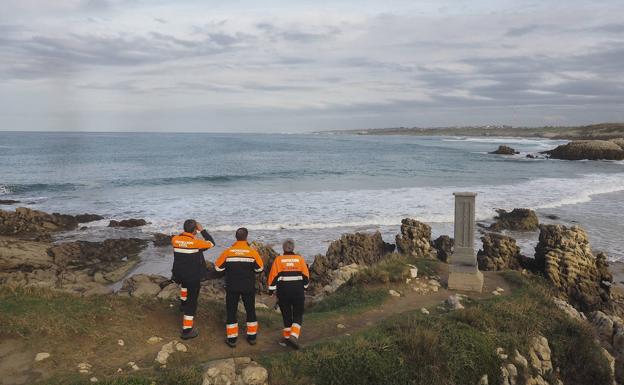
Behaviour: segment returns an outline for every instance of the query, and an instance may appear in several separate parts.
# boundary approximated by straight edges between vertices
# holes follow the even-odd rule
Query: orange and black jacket
[[[310,274],[307,265],[302,256],[291,253],[286,253],[275,258],[268,277],[269,289],[270,292],[277,290],[279,296],[279,292],[293,292],[302,291],[308,287]]]
[[[262,272],[263,268],[263,261],[258,252],[254,249],[245,241],[237,241],[230,247],[225,250],[215,262],[215,269],[218,271],[225,271],[226,285],[226,290],[231,291],[245,293],[255,292],[256,273]]]
[[[214,240],[205,229],[201,233],[205,240],[198,239],[191,233],[183,232],[182,234],[172,237],[172,244],[174,252],[174,261],[172,271],[174,281],[179,282],[184,281],[188,282],[201,280],[206,273],[206,265],[203,251],[214,247]]]

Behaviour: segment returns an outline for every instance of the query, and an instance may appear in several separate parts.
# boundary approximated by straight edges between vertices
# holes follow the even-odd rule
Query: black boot
[[[296,350],[300,349],[299,348],[298,338],[296,337],[291,335],[290,338],[287,339],[286,342],[289,346]]]
[[[248,335],[247,338],[247,342],[251,345],[256,345],[257,341],[256,335]]]
[[[180,336],[180,338],[185,340],[194,338],[198,336],[198,332],[197,329],[193,328],[191,329],[187,329],[183,330]]]
[[[236,347],[237,342],[237,338],[226,338],[225,342],[229,347],[234,348]]]

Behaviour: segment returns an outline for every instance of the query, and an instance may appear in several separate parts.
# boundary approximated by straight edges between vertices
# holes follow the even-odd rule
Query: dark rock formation
[[[326,255],[317,255],[310,269],[311,278],[314,286],[323,286],[330,283],[332,271],[347,265],[354,264],[368,266],[380,261],[388,254],[394,252],[394,245],[384,242],[380,233],[376,232],[372,234],[361,233],[347,234],[343,234],[340,239],[332,242],[328,248]]]
[[[497,209],[498,216],[495,218],[496,222],[491,225],[489,229],[493,231],[509,230],[518,231],[536,231],[539,227],[539,221],[535,212],[531,209],[519,208],[514,208],[511,212],[501,209]]]
[[[275,258],[279,255],[271,246],[265,245],[260,242],[256,241],[251,243],[251,246],[257,250],[260,255],[262,259],[264,264],[264,268],[263,272],[257,275],[257,283],[256,287],[259,292],[267,292],[269,284],[268,283],[268,276],[272,265]]]
[[[126,227],[124,228],[138,227],[146,225],[148,223],[143,219],[138,219],[130,218],[132,219],[127,219],[119,221],[113,220],[110,221],[108,227]]]
[[[431,257],[431,227],[428,225],[413,219],[407,218],[402,220],[401,225],[400,234],[396,236],[396,244],[398,252],[408,255],[418,257],[423,257],[427,258]]]
[[[76,219],[78,223],[86,223],[101,220],[105,218],[101,215],[93,214],[84,213],[86,214],[80,214],[75,216]]]
[[[18,207],[13,211],[8,211],[0,210],[0,235],[13,236],[19,237],[25,239],[50,240],[50,233],[55,231],[70,230],[75,229],[78,225],[76,218],[70,215],[64,215],[56,213],[50,214],[44,212],[22,207]]]
[[[519,153],[514,149],[508,146],[504,145],[500,145],[496,151],[490,152],[490,154],[509,155],[514,155]]]
[[[48,249],[48,254],[52,257],[55,264],[63,269],[84,271],[88,274],[93,275],[98,272],[104,274],[111,273],[120,268],[126,267],[132,258],[137,260],[138,255],[147,245],[147,240],[132,238],[130,239],[108,239],[102,242],[77,241],[58,244]],[[111,281],[116,281],[117,274],[112,275],[105,279]]]
[[[616,142],[599,140],[585,140],[583,141],[575,141],[559,146],[552,150],[544,152],[552,157],[550,158],[568,160],[581,160],[585,159],[594,160],[624,160],[624,150]]]
[[[440,261],[447,262],[451,256],[453,251],[454,239],[446,235],[442,235],[433,241],[433,245],[437,252],[437,257]]]
[[[481,237],[483,248],[478,251],[477,256],[478,265],[480,270],[506,270],[511,269],[516,270],[523,268],[523,261],[527,258],[521,255],[520,250],[516,243],[515,239],[504,235],[493,233],[489,233]]]
[[[20,203],[20,201],[16,200],[0,200],[0,205],[10,205]]]
[[[610,289],[612,281],[612,277],[608,270],[605,254],[600,254],[596,258],[592,253],[587,236],[584,230],[577,226],[567,227],[560,225],[541,225],[538,245],[536,247],[535,266],[538,270],[543,272],[546,277],[563,296],[567,297],[569,303],[583,312],[609,309],[612,307]]]
[[[154,237],[153,242],[154,246],[158,247],[162,247],[171,246],[171,241],[172,237],[173,236],[162,233],[156,233],[152,236]]]

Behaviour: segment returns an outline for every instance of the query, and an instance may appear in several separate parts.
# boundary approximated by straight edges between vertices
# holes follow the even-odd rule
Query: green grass
[[[541,279],[529,281],[516,272],[504,275],[516,289],[512,295],[472,302],[463,310],[424,315],[416,311],[391,318],[377,326],[352,337],[315,345],[296,353],[273,355],[261,359],[271,372],[272,384],[304,384],[329,385],[352,384],[429,384],[433,385],[476,384],[484,373],[492,380],[499,378],[501,361],[495,353],[496,347],[503,347],[510,354],[517,348],[528,360],[528,340],[541,333],[549,340],[554,366],[560,368],[563,382],[567,385],[579,385],[591,383],[609,383],[609,371],[593,333],[588,327],[570,318],[553,306],[550,293]]]
[[[433,259],[417,258],[407,256],[399,254],[392,254],[374,265],[366,267],[350,279],[350,284],[355,285],[377,283],[392,283],[403,282],[410,277],[410,265],[417,266],[419,276],[425,275],[429,276],[438,274],[439,266],[441,262]]]
[[[352,312],[362,310],[382,304],[388,296],[387,290],[380,288],[369,288],[359,285],[355,286],[345,285],[325,298],[321,301],[307,305],[306,310],[306,314],[322,314],[332,312]]]
[[[108,385],[198,385],[202,384],[202,376],[203,372],[200,366],[190,366],[188,367],[162,370],[148,374],[122,376],[105,379],[100,377],[97,384]],[[69,376],[61,376],[50,379],[42,383],[42,385],[88,385],[93,384],[88,380],[93,376],[87,375],[73,375]]]

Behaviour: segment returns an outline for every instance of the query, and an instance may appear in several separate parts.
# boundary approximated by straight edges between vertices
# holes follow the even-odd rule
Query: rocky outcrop
[[[108,227],[120,227],[127,228],[138,227],[146,225],[148,223],[143,219],[138,219],[132,218],[130,219],[125,219],[120,221],[112,220],[109,223]]]
[[[446,235],[442,235],[433,241],[433,247],[435,248],[438,259],[443,262],[447,262],[451,256],[453,252],[454,240]]]
[[[257,250],[262,259],[264,264],[264,271],[256,276],[256,285],[258,292],[262,293],[268,291],[268,276],[273,262],[278,255],[278,253],[270,246],[257,241],[251,243],[252,247]]]
[[[585,159],[592,160],[624,160],[624,150],[620,145],[613,141],[593,140],[583,140],[581,141],[575,141],[559,146],[552,150],[544,152],[554,159],[573,160],[581,160]]]
[[[519,154],[519,152],[512,148],[508,146],[504,145],[500,145],[497,150],[489,153],[491,154],[508,155],[512,155]]]
[[[401,223],[400,234],[396,236],[396,241],[397,251],[410,256],[427,258],[431,257],[431,227],[428,225],[413,219],[404,218]]]
[[[0,199],[0,205],[11,205],[20,203],[20,201],[16,200],[4,200]]]
[[[624,138],[618,138],[614,139],[611,139],[610,142],[612,142],[616,144],[621,148],[624,150]]]
[[[517,270],[522,268],[522,261],[526,258],[521,255],[520,249],[517,245],[515,239],[504,235],[493,233],[489,233],[480,238],[484,246],[477,252],[477,259],[480,270]]]
[[[147,298],[156,298],[164,288],[165,288],[173,283],[165,277],[158,275],[136,274],[124,280],[121,288],[118,293],[120,295],[127,295],[132,297]],[[171,285],[176,287],[173,298],[178,294],[177,285]]]
[[[509,212],[503,209],[498,209],[495,211],[499,214],[495,218],[496,222],[489,227],[490,230],[495,231],[509,230],[516,231],[536,231],[539,227],[539,221],[536,214],[533,210],[524,208],[516,208]]]
[[[332,242],[328,248],[326,255],[317,255],[310,269],[312,284],[316,287],[323,287],[332,282],[332,271],[336,270],[341,267],[352,264],[356,264],[364,266],[368,266],[378,262],[394,250],[394,246],[383,241],[381,233],[377,232],[372,234],[361,233],[345,234],[338,240]]]
[[[560,225],[541,225],[538,245],[536,246],[535,263],[535,269],[540,270],[559,292],[576,308],[582,311],[604,310],[612,307],[610,289],[612,282],[612,277],[609,272],[605,254],[599,254],[598,259],[592,253],[586,232],[578,226],[567,227]]]
[[[75,216],[76,219],[78,223],[86,223],[101,220],[105,218],[101,215],[93,214],[84,213],[86,214],[80,214]]]
[[[84,271],[91,275],[98,273],[103,275],[104,280],[114,282],[122,278],[138,261],[138,255],[147,245],[147,240],[132,238],[130,239],[108,239],[102,242],[79,241],[63,243],[53,246],[46,252],[52,257],[55,264],[63,269]]]
[[[75,229],[78,225],[76,218],[70,215],[65,215],[56,213],[50,214],[44,212],[23,207],[19,207],[13,211],[8,211],[0,210],[0,235],[20,237],[24,239],[39,240],[51,240],[51,232]]]
[[[263,367],[248,357],[236,357],[209,362],[205,365],[202,385],[228,385],[232,384],[241,385],[268,385],[268,371]]]
[[[612,371],[612,375],[618,383],[624,383],[624,321],[620,317],[606,314],[601,311],[597,311],[589,314],[589,321],[596,331],[601,343],[607,348],[604,353],[605,357],[609,363]]]
[[[162,233],[155,233],[153,236],[153,242],[154,246],[158,247],[162,247],[171,246],[171,241],[172,237],[173,236]]]
[[[513,354],[509,354],[502,348],[497,348],[496,352],[499,358],[502,362],[500,369],[500,384],[509,385],[563,385],[562,381],[558,378],[558,373],[553,369],[552,354],[548,341],[544,336],[537,336],[530,339],[529,344],[527,358],[516,349]]]

